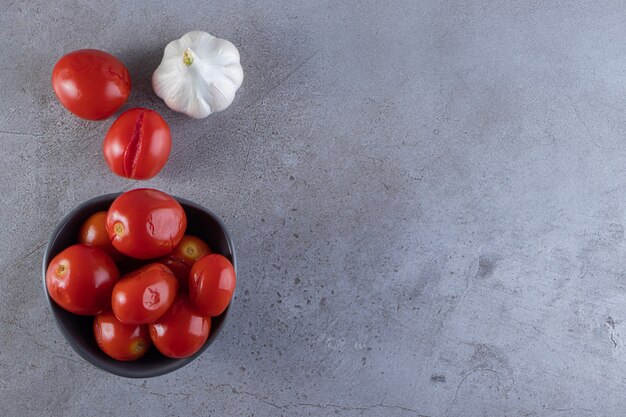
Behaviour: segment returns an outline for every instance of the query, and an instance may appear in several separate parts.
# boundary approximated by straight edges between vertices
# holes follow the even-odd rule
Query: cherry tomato
[[[144,180],[154,177],[165,166],[171,150],[171,137],[169,127],[165,121],[157,112],[142,108],[135,108],[126,111],[112,124],[105,137],[103,144],[103,151],[105,160],[111,171],[122,177]]]
[[[108,211],[106,228],[113,245],[117,250],[126,255],[139,259],[151,259],[170,254],[183,237],[187,223],[186,215],[181,205],[172,197],[160,191],[152,189],[136,189],[124,193],[115,199]]]
[[[112,294],[112,308],[114,315],[124,324],[145,324],[155,321],[165,313],[174,301],[178,288],[178,281],[170,270],[165,266],[159,263],[152,263],[124,276],[115,284]]]
[[[173,251],[171,256],[179,259],[190,267],[194,264],[196,260],[212,252],[209,246],[203,241],[195,236],[185,235]]]
[[[218,316],[225,310],[230,302],[236,286],[236,275],[233,266],[227,258],[219,254],[209,254],[196,261],[192,267],[189,279],[189,297],[192,304],[198,312],[204,315],[213,317]]]
[[[108,118],[118,110],[127,100],[130,94],[131,86],[131,81],[128,71],[122,62],[112,55],[102,51],[91,49],[85,49],[72,52],[64,56],[55,64],[52,75],[52,85],[56,95],[63,106],[78,117],[90,120],[99,120]]]
[[[107,211],[102,211],[92,214],[83,224],[80,229],[78,239],[79,243],[82,243],[97,247],[105,251],[114,261],[118,261],[122,259],[122,255],[113,247],[106,229],[106,221]]]
[[[99,348],[109,356],[117,360],[124,361],[133,361],[144,355],[148,350],[151,345],[151,341],[147,325],[131,325],[120,322],[111,311],[107,311],[96,316],[94,320],[94,332]]]
[[[208,337],[210,329],[210,319],[201,315],[195,311],[189,301],[183,294],[179,294],[170,308],[160,319],[149,325],[149,330],[152,341],[159,351],[164,355],[173,358],[183,358],[191,356],[199,350],[204,344]]]
[[[190,267],[179,259],[174,257],[170,254],[158,259],[157,262],[161,263],[169,268],[178,280],[180,290],[187,291],[188,287],[188,283],[190,271]]]
[[[48,267],[46,274],[46,285],[51,298],[59,305],[66,310],[79,315],[95,315],[110,308],[111,302],[111,295],[114,285],[119,278],[119,272],[111,257],[99,248],[83,244],[77,244],[67,248],[53,258]]]

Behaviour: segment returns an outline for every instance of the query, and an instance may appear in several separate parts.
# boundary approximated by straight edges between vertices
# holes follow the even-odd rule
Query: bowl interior
[[[53,318],[69,343],[78,354],[93,365],[111,373],[125,377],[144,378],[156,376],[171,372],[191,362],[203,352],[213,341],[221,329],[230,307],[221,315],[211,319],[211,330],[207,341],[201,349],[191,357],[182,359],[172,359],[160,354],[153,345],[143,357],[133,362],[117,361],[104,354],[97,345],[93,332],[93,317],[76,315],[66,311],[57,305],[49,296],[45,282],[45,274],[50,261],[65,248],[77,242],[78,231],[85,220],[95,212],[107,210],[113,201],[120,194],[111,194],[97,197],[84,203],[75,209],[61,221],[52,235],[45,252],[43,263],[43,285]],[[210,211],[190,201],[175,197],[183,207],[187,216],[188,224],[186,233],[194,235],[208,243],[213,252],[221,254],[228,258],[236,269],[236,262],[233,244],[222,222]]]

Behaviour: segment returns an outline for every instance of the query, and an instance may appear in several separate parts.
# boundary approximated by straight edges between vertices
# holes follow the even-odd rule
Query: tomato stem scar
[[[187,255],[191,257],[195,257],[197,254],[197,252],[193,246],[186,246],[184,250],[184,251]]]
[[[60,264],[57,268],[56,271],[56,275],[60,276],[66,273],[67,268],[64,264]]]
[[[123,235],[124,231],[124,227],[123,224],[118,222],[119,223],[115,223],[113,229],[114,229],[114,233],[119,236]]]
[[[145,344],[143,340],[138,340],[136,341],[131,346],[131,353],[142,353],[145,348]]]

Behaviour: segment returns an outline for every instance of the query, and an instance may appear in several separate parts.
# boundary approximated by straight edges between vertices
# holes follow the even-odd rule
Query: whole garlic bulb
[[[166,46],[162,61],[153,74],[152,83],[155,92],[173,110],[184,113],[193,118],[204,118],[214,112],[226,109],[232,102],[238,89],[243,82],[243,70],[240,64],[240,56],[236,47],[229,41],[215,37],[208,33],[200,31],[193,31],[186,34],[179,39],[171,42]]]

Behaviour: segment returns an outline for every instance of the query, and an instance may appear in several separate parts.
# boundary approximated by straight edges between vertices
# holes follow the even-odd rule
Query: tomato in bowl
[[[43,262],[43,286],[53,319],[70,346],[85,360],[96,367],[113,374],[131,378],[145,378],[157,376],[172,372],[190,363],[207,349],[217,336],[221,329],[232,305],[232,301],[223,313],[215,317],[210,317],[210,333],[201,348],[191,356],[183,358],[173,358],[160,353],[154,346],[150,347],[144,355],[133,361],[119,361],[107,355],[99,346],[94,333],[94,316],[72,314],[63,308],[51,298],[46,285],[46,274],[51,261],[65,249],[77,243],[81,227],[89,217],[96,213],[108,210],[112,203],[121,194],[107,194],[87,201],[75,208],[58,224],[51,236],[44,253]],[[220,254],[227,258],[236,270],[236,260],[233,242],[225,226],[217,216],[205,208],[191,201],[175,197],[184,210],[187,218],[187,233],[197,237],[207,243],[213,253]],[[130,272],[119,268],[122,273]]]

